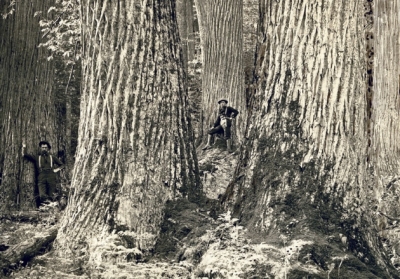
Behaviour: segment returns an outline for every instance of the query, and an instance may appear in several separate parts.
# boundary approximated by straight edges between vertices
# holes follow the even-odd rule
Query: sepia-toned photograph
[[[28,279],[400,279],[400,0],[0,0],[0,278]]]

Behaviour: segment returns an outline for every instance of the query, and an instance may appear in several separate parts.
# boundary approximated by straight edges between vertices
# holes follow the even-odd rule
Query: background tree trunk
[[[253,93],[254,71],[255,56],[258,38],[259,10],[259,0],[243,0],[243,66],[245,78],[245,90],[246,104],[247,106],[249,101],[252,93]]]
[[[53,94],[54,72],[53,63],[47,61],[47,51],[38,47],[41,40],[39,17],[33,17],[36,11],[46,11],[53,2],[33,1],[24,1],[14,3],[15,12],[0,21],[0,137],[0,173],[1,179],[0,210],[9,209],[15,206],[22,208],[35,206],[34,193],[34,168],[32,163],[22,160],[21,153],[21,143],[26,140],[28,152],[37,153],[39,141],[45,139],[51,142],[53,152],[57,153],[59,138],[57,134],[56,124],[55,99]],[[9,9],[10,1],[1,1],[0,9],[3,13]]]
[[[233,197],[233,209],[248,227],[261,232],[265,232],[269,239],[280,237],[289,241],[304,239],[314,242],[300,253],[310,254],[322,274],[332,267],[340,270],[340,278],[350,278],[353,266],[365,263],[358,271],[366,277],[372,276],[369,268],[374,266],[377,278],[398,278],[382,252],[382,247],[378,238],[375,218],[374,203],[371,199],[371,183],[367,161],[369,135],[368,131],[367,92],[366,79],[367,61],[365,53],[366,45],[364,30],[366,23],[364,7],[364,1],[279,1],[261,1],[261,31],[255,71],[256,90],[251,102],[251,115],[246,133],[246,139],[236,174],[236,181],[227,190],[225,198]],[[343,254],[343,248],[350,250],[347,260],[337,261]],[[301,274],[300,270],[293,269],[289,277]]]
[[[59,152],[59,156],[65,164],[64,169],[61,173],[63,188],[62,186],[63,191],[67,190],[66,186],[70,184],[71,175],[74,164],[74,157],[77,145],[77,137],[80,109],[80,92],[81,70],[81,64],[79,60],[74,65],[66,65],[65,61],[61,60],[60,57],[56,56],[56,62],[55,66],[57,70],[55,78],[57,87],[55,89],[56,98],[55,103],[57,115],[57,126],[60,131],[64,131],[59,136],[59,149],[63,152]]]
[[[218,115],[218,106],[217,101],[222,98],[227,98],[229,102],[228,105],[240,110],[240,115],[237,119],[236,126],[233,130],[234,136],[240,141],[242,137],[246,115],[245,105],[243,59],[243,1],[239,0],[226,1],[222,0],[215,1],[207,0],[201,1],[195,0],[199,20],[203,62],[202,77],[202,106],[201,127],[199,130],[199,138],[205,139],[208,131]]]
[[[81,2],[82,31],[83,37],[82,60],[83,81],[78,146],[72,181],[74,191],[62,221],[60,232],[56,241],[60,252],[73,252],[74,246],[85,243],[92,253],[98,246],[97,241],[116,232],[124,237],[127,248],[150,249],[154,244],[167,200],[183,196],[195,202],[201,191],[190,120],[187,116],[187,93],[185,87],[181,52],[179,45],[174,1],[130,1],[124,2],[87,0]]]
[[[185,73],[185,80],[188,90],[189,110],[195,135],[199,134],[198,130],[200,123],[201,101],[201,81],[200,74],[197,72],[201,69],[200,52],[200,44],[197,15],[195,14],[194,0],[176,0],[177,12],[177,17],[179,33],[182,47],[183,58]]]
[[[188,62],[193,60],[195,57],[195,30],[194,25],[195,21],[194,12],[194,4],[193,0],[177,0],[176,2],[178,23],[180,39],[182,44],[182,51],[184,59],[183,61],[186,72],[188,71]]]

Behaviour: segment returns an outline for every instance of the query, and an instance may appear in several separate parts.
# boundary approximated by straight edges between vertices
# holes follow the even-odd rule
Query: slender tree
[[[254,66],[258,35],[259,13],[259,0],[243,0],[243,67],[245,78],[245,89],[246,105],[249,100],[252,92],[253,80],[254,79],[253,74]]]
[[[367,22],[363,5],[368,1],[281,1],[261,0],[260,44],[258,48],[255,75],[255,90],[250,105],[251,115],[235,180],[228,189],[224,198],[248,227],[259,232],[264,232],[267,240],[278,235],[291,240],[305,239],[314,242],[304,248],[300,253],[307,255],[316,263],[321,276],[333,267],[342,278],[350,278],[354,267],[358,267],[358,274],[364,274],[363,278],[399,278],[397,273],[383,253],[377,226],[372,178],[370,172],[368,144],[371,139],[368,99],[370,95],[367,85],[366,30]],[[288,277],[304,274],[294,267]],[[378,131],[384,133],[389,127],[383,122]],[[349,251],[343,260],[343,251]]]
[[[179,197],[185,197],[196,202],[201,189],[190,121],[187,115],[186,89],[183,80],[182,57],[177,34],[177,26],[174,2],[161,0],[109,1],[86,0],[81,2],[82,38],[82,91],[78,146],[72,180],[74,193],[71,197],[56,241],[60,253],[73,253],[74,247],[85,243],[89,249],[95,249],[97,240],[117,233],[124,236],[126,245],[144,250],[152,248],[158,232],[166,201]]]
[[[176,2],[178,26],[182,49],[185,73],[185,79],[188,90],[188,94],[190,117],[192,121],[192,125],[194,128],[195,138],[197,138],[200,120],[201,100],[201,80],[200,76],[197,72],[201,67],[201,61],[199,60],[200,54],[200,48],[198,23],[193,0],[177,0]]]
[[[188,69],[188,62],[193,60],[195,57],[195,25],[194,8],[194,4],[193,0],[177,0],[176,2],[178,23],[180,39],[181,39],[183,55],[184,59],[184,65],[187,72]]]
[[[40,17],[34,17],[35,13],[49,8],[52,2],[34,1],[27,2],[1,1],[0,8],[4,17],[0,20],[0,144],[0,174],[1,178],[0,193],[0,210],[11,209],[17,205],[21,208],[27,208],[35,206],[34,195],[34,169],[32,164],[24,161],[21,156],[21,144],[25,140],[30,152],[37,152],[38,142],[44,138],[53,143],[53,150],[57,151],[59,136],[57,135],[53,88],[54,80],[54,72],[53,63],[46,60],[48,53],[43,49],[38,48],[41,38],[39,22]]]
[[[217,101],[222,98],[227,98],[230,105],[238,109],[241,114],[234,130],[236,139],[241,140],[244,124],[246,117],[245,104],[243,60],[243,1],[239,0],[226,1],[222,0],[215,1],[207,0],[201,1],[195,0],[196,7],[199,20],[203,62],[202,77],[202,113],[199,132],[199,138],[206,138],[207,131],[213,123],[217,115]]]

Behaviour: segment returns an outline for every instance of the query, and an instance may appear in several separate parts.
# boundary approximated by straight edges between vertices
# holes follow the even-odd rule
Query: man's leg
[[[208,135],[206,147],[205,145],[202,149],[203,150],[205,150],[211,148],[211,142],[213,135],[209,134]]]
[[[210,149],[211,147],[211,142],[213,135],[219,133],[223,132],[223,130],[222,126],[219,125],[219,126],[213,128],[208,131],[208,138],[206,146],[202,148],[203,150]]]
[[[49,200],[52,201],[56,200],[55,199],[56,189],[56,177],[55,173],[52,172],[47,175],[48,188],[48,192],[47,192]]]
[[[227,151],[230,152],[232,151],[232,147],[231,132],[231,127],[229,126],[225,128],[224,132],[226,140],[227,146]]]
[[[38,181],[38,189],[39,193],[40,205],[41,205],[48,199],[47,190],[47,183],[46,178],[43,174],[39,174]]]
[[[230,139],[228,139],[226,140],[227,144],[227,151],[230,152],[232,151],[232,140]]]

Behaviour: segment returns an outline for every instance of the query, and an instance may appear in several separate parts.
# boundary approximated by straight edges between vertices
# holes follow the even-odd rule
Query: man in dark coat
[[[218,101],[219,107],[219,113],[217,118],[212,128],[208,132],[208,140],[206,146],[202,148],[205,150],[211,148],[211,142],[213,135],[218,134],[223,134],[227,142],[227,151],[231,151],[232,146],[231,133],[231,129],[232,121],[240,112],[231,107],[227,106],[228,102],[225,98]]]
[[[63,168],[63,163],[56,157],[50,154],[51,145],[46,141],[41,141],[39,144],[41,151],[36,155],[27,154],[25,150],[26,146],[24,143],[22,146],[22,155],[29,160],[35,163],[38,175],[37,182],[38,180],[38,188],[39,192],[40,204],[46,203],[52,201],[56,192],[56,173]],[[54,168],[54,164],[56,164],[60,167]]]

